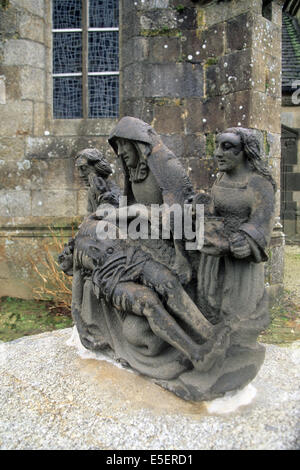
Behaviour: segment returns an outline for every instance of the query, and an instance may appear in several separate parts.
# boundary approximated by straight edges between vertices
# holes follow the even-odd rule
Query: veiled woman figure
[[[174,203],[182,206],[193,198],[194,192],[191,182],[180,162],[173,152],[164,145],[161,138],[149,124],[137,118],[126,116],[121,119],[111,133],[108,140],[120,160],[124,174],[124,194],[127,198],[127,202],[129,206],[136,203],[147,206],[164,204],[170,208]],[[192,273],[187,256],[184,252],[184,245],[181,240],[173,239],[173,246],[175,253],[175,257],[173,265],[173,269],[183,284],[189,283]]]
[[[267,167],[263,162],[258,138],[251,129],[237,128],[229,128],[217,136],[215,154],[220,172],[211,190],[211,198],[207,210],[204,229],[207,234],[199,259],[197,295],[197,306],[213,324],[223,320],[231,329],[231,345],[227,353],[227,363],[236,361],[243,368],[245,376],[249,375],[250,381],[256,374],[264,358],[264,348],[256,342],[259,333],[268,325],[269,319],[267,295],[264,285],[264,263],[268,258],[266,249],[270,240],[273,226],[274,204],[276,185]]]

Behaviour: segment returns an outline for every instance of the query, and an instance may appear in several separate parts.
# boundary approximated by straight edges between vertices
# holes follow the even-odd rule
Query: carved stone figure
[[[217,137],[216,156],[220,172],[210,194],[195,194],[191,184],[176,156],[165,147],[156,132],[147,124],[135,118],[126,117],[121,119],[109,137],[109,142],[120,159],[124,173],[124,194],[127,198],[127,205],[121,207],[103,202],[82,223],[72,245],[73,264],[72,312],[83,346],[93,350],[101,350],[123,364],[151,378],[157,383],[185,399],[200,401],[214,398],[228,391],[243,387],[255,377],[264,359],[264,348],[256,342],[258,335],[268,324],[268,306],[264,283],[263,261],[267,259],[266,249],[272,230],[274,206],[274,182],[262,160],[258,140],[252,130],[238,128],[228,129]],[[153,222],[150,216],[152,205],[170,206],[190,204],[195,208],[198,203],[205,204],[204,243],[197,251],[188,251],[183,240],[177,240],[172,222],[169,239],[163,239],[159,226],[159,235],[153,239],[125,237],[120,227],[128,229],[133,218],[132,209],[144,207],[141,217],[151,229]],[[102,237],[105,231],[116,236]]]
[[[89,188],[88,193],[88,198],[87,213],[93,213],[101,203],[107,202],[118,207],[118,201],[120,194],[118,186],[110,180],[108,178],[112,173],[111,167],[102,153],[95,148],[86,148],[78,153],[75,158],[75,164],[83,181],[85,186]]]
[[[117,207],[119,204],[119,198],[121,193],[119,187],[107,178],[113,173],[111,167],[103,154],[97,148],[86,148],[78,153],[75,157],[75,165],[84,184],[88,189],[88,195],[87,212],[90,214],[97,210],[99,205],[107,203]],[[74,241],[72,237],[65,246],[63,251],[59,254],[58,259],[60,267],[67,275],[73,275],[73,263]]]
[[[160,137],[150,125],[138,119],[131,117],[123,117],[107,139],[114,149],[121,162],[125,177],[124,188],[124,194],[127,198],[127,204],[139,203],[147,205],[156,204],[166,204],[171,207],[173,203],[181,205],[192,200],[194,192],[190,181],[178,158],[164,145]],[[173,268],[183,283],[187,283],[191,277],[191,268],[186,255],[183,251],[183,243],[179,240],[174,240],[175,256]]]

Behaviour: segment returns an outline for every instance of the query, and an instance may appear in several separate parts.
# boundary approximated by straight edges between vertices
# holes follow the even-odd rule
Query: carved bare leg
[[[184,331],[177,323],[174,319],[165,309],[156,294],[147,287],[130,282],[119,283],[114,292],[113,299],[114,305],[120,309],[126,309],[129,313],[130,311],[138,315],[145,315],[154,334],[161,338],[188,357],[191,361],[198,360],[201,356],[200,346],[195,343]]]
[[[144,282],[152,286],[156,291],[166,298],[168,305],[174,314],[195,330],[205,339],[211,338],[215,332],[215,328],[204,316],[186,292],[176,277],[164,266],[153,261],[148,261],[145,265],[143,275]]]

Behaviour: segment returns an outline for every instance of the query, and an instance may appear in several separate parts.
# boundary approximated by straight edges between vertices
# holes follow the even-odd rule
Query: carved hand
[[[247,241],[245,236],[241,233],[234,233],[230,238],[230,250],[234,257],[240,259],[250,256],[251,252],[251,250],[248,241]]]

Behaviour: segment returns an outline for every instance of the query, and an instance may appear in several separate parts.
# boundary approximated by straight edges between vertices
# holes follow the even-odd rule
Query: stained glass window
[[[118,117],[119,97],[119,41],[118,34],[119,0],[52,0],[53,38],[53,110],[54,118],[68,119],[73,118],[93,118]]]

